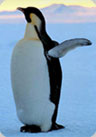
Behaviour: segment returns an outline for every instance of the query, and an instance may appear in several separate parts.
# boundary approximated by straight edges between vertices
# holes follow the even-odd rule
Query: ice
[[[65,129],[54,131],[47,133],[31,134],[26,133],[21,133],[20,134],[19,129],[22,125],[17,118],[14,100],[12,92],[10,77],[10,64],[12,51],[17,41],[23,37],[25,28],[25,24],[0,24],[0,131],[4,136],[9,137],[44,137],[42,136],[49,137],[90,137],[94,135],[96,131],[96,45],[95,47],[96,39],[96,24],[94,23],[91,23],[87,24],[47,24],[47,29],[48,33],[52,38],[53,39],[59,41],[57,42],[61,42],[68,39],[75,38],[87,38],[93,42],[93,46],[79,48],[69,53],[63,58],[61,59],[61,63],[63,71],[62,91],[61,96],[58,115],[57,122],[64,125]]]

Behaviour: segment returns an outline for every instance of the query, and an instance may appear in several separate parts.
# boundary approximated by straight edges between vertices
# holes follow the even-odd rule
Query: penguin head
[[[33,25],[38,28],[38,31],[41,31],[42,28],[45,28],[45,20],[43,15],[40,10],[34,7],[30,7],[24,8],[18,7],[20,8],[16,8],[19,10],[23,12],[25,16],[27,22],[32,24]]]

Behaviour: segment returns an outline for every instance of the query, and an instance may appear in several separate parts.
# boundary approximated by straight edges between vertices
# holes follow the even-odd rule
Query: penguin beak
[[[18,7],[17,10],[19,10],[24,13],[25,9],[20,7]]]

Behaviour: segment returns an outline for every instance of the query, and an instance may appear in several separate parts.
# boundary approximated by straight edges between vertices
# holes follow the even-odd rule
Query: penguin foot
[[[65,127],[56,123],[55,122],[52,126],[51,130],[57,130],[65,128]]]
[[[32,133],[36,133],[41,132],[41,130],[39,126],[33,125],[26,125],[22,127],[21,126],[20,131],[26,133],[27,132]]]
[[[33,133],[37,133],[41,132],[41,128],[39,126],[33,125],[26,125],[20,128],[20,132],[27,133],[25,132]],[[55,123],[53,124],[52,125],[52,126],[50,130],[49,131],[62,129],[65,128],[65,127],[56,123]]]

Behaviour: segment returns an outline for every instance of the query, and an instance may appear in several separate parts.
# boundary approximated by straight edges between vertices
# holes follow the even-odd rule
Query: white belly
[[[30,41],[25,40],[21,40],[16,46],[13,51],[12,59],[11,64],[11,75],[13,91],[14,96],[16,105],[17,113],[17,114],[19,118],[22,123],[30,125],[35,124],[40,126],[43,132],[44,131],[49,130],[51,126],[51,121],[54,110],[55,107],[53,103],[51,103],[49,99],[50,97],[50,89],[49,76],[47,62],[45,57],[44,54],[42,43],[39,41],[34,41],[30,40]]]

